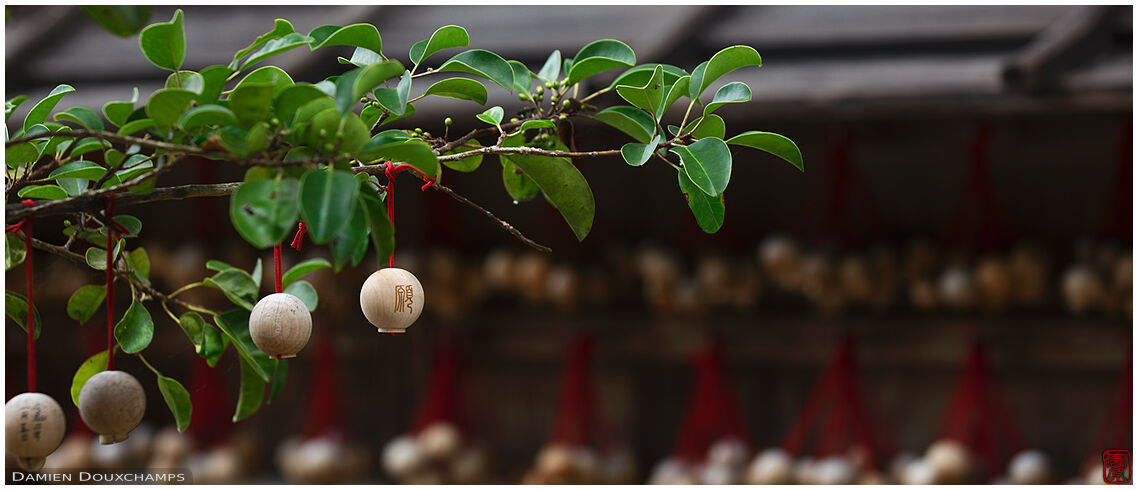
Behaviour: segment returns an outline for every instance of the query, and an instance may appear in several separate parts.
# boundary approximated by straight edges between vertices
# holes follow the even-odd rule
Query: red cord
[[[298,224],[298,230],[294,237],[294,238],[290,245],[294,250],[300,251],[302,246],[303,238],[307,231],[307,227],[304,221],[300,221]]]
[[[123,233],[127,231],[124,227],[113,220],[115,213],[115,199],[113,194],[108,194],[105,203],[104,217],[107,223],[107,230],[105,254],[106,258],[105,276],[106,288],[107,334],[107,345],[108,359],[107,370],[114,370],[114,280],[114,243]]]
[[[420,175],[425,182],[420,191],[424,191],[435,183],[435,178],[429,177],[423,172],[410,164],[399,164],[397,165],[390,161],[385,163],[385,173],[388,180],[386,188],[386,196],[388,215],[393,231],[394,229],[394,188],[396,174],[402,171],[408,170],[412,170]],[[389,267],[394,267],[394,250],[389,257]]]
[[[274,278],[275,292],[279,293],[283,292],[282,283],[282,250],[281,243],[279,242],[273,247],[274,257]]]
[[[33,293],[33,277],[32,224],[36,215],[30,213],[26,218],[6,228],[9,233],[18,230],[23,231],[26,251],[25,267],[26,273],[27,319],[26,327],[27,335],[27,380],[28,392],[36,392],[35,347],[35,311]],[[34,200],[26,199],[21,202],[26,207],[31,209],[34,205]]]

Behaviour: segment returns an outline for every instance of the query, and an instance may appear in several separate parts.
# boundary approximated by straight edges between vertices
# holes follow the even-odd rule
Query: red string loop
[[[274,278],[275,292],[279,293],[283,292],[282,283],[282,247],[280,241],[273,247],[274,258],[273,256],[274,266]]]
[[[33,261],[32,238],[32,226],[35,218],[35,214],[29,214],[26,218],[11,226],[7,227],[5,231],[13,231],[17,228],[23,232],[26,251],[25,265],[26,277],[27,319],[26,327],[27,335],[27,392],[36,392],[35,331],[35,311],[33,289]],[[32,208],[35,202],[30,199],[26,199],[21,201],[25,207]]]
[[[115,207],[115,199],[113,194],[108,194],[105,200],[104,216],[107,224],[107,228],[105,254],[106,258],[105,271],[107,323],[107,345],[108,359],[107,370],[114,370],[114,260],[114,243],[121,235],[127,231],[123,226],[114,221]]]
[[[294,250],[300,251],[303,241],[304,236],[307,232],[307,227],[304,221],[300,221],[298,224],[298,230],[294,237],[294,238],[290,245]]]
[[[428,176],[423,172],[417,168],[409,164],[395,164],[390,161],[386,161],[384,171],[388,181],[386,188],[386,200],[389,220],[394,231],[394,186],[396,179],[396,174],[403,171],[411,170],[418,174],[425,182],[420,191],[424,191],[434,185],[436,179]],[[389,257],[389,267],[394,267],[394,250]]]

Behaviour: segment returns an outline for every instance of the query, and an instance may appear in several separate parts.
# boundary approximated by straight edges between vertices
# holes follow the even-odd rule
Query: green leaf
[[[124,353],[132,354],[142,351],[151,343],[153,336],[153,322],[150,314],[142,304],[133,300],[123,317],[114,327],[114,335]]]
[[[265,249],[283,240],[296,224],[299,207],[298,199],[299,191],[299,184],[297,180],[288,178],[278,179],[249,179],[241,184],[231,198],[230,207],[230,216],[234,227],[243,238],[255,247]]]
[[[464,72],[486,78],[512,92],[513,88],[513,68],[500,56],[490,51],[479,49],[473,49],[457,54],[438,68],[437,72]]]
[[[32,185],[23,188],[17,193],[19,197],[24,198],[57,200],[67,198],[68,194],[62,187],[55,185]]]
[[[5,312],[26,334],[27,330],[27,315],[28,309],[26,297],[18,293],[5,290]],[[38,309],[39,308],[35,308],[35,328],[34,337],[38,339],[42,330],[42,317]]]
[[[527,176],[508,158],[503,155],[499,157],[502,169],[503,184],[509,196],[516,202],[524,202],[535,198],[540,190],[534,182]]]
[[[568,158],[560,158],[526,155],[511,155],[510,159],[539,187],[553,206],[558,209],[580,242],[587,236],[592,226],[595,212],[593,194],[586,180]]]
[[[144,55],[150,62],[159,67],[170,70],[179,70],[185,56],[186,44],[183,23],[183,11],[178,8],[170,22],[152,24],[141,31],[139,38],[140,47]]]
[[[7,120],[16,109],[24,102],[29,98],[25,95],[20,95],[8,100],[5,103],[5,120]]]
[[[274,98],[286,89],[294,85],[294,82],[287,72],[275,66],[266,66],[257,69],[251,72],[242,79],[235,87],[236,89],[248,84],[270,84],[273,88],[272,93]]]
[[[98,131],[104,131],[104,126],[103,121],[97,113],[90,109],[82,107],[72,107],[53,116],[55,121],[67,121],[75,123],[85,128]]]
[[[552,121],[544,119],[536,119],[532,120],[528,120],[523,122],[519,129],[520,131],[524,131],[533,129],[552,128],[556,127],[556,124]]]
[[[661,140],[661,135],[656,135],[649,144],[633,143],[627,143],[621,147],[621,152],[622,156],[627,163],[632,166],[639,166],[644,164],[652,155]]]
[[[786,137],[775,133],[755,131],[749,131],[733,137],[727,140],[727,144],[746,146],[768,152],[785,160],[804,172],[803,158],[799,149],[793,141]]]
[[[715,114],[708,114],[708,115],[698,118],[682,130],[681,133],[686,134],[690,132],[693,138],[700,139],[709,137],[723,139],[725,134],[725,124],[722,118]]]
[[[178,123],[178,126],[188,131],[195,130],[206,125],[212,125],[221,126],[238,124],[235,114],[227,108],[219,105],[210,104],[192,108],[184,113]]]
[[[663,82],[663,66],[658,64],[651,77],[642,87],[621,85],[616,87],[616,90],[621,97],[636,107],[643,109],[651,114],[656,114],[663,103],[666,95],[665,88]]]
[[[428,176],[437,176],[439,172],[438,159],[430,145],[418,139],[414,139],[392,142],[377,135],[360,149],[358,156],[361,161],[375,161],[381,159],[399,162],[407,163],[417,168]]]
[[[530,70],[521,62],[514,60],[507,61],[513,70],[513,88],[520,93],[529,94],[532,81]]]
[[[222,92],[232,71],[227,66],[221,65],[212,65],[201,70],[200,74],[202,78],[203,82],[202,88],[195,100],[198,106],[218,103]]]
[[[267,403],[271,404],[277,397],[284,386],[288,371],[286,362],[277,362],[272,376],[269,398]]]
[[[366,242],[368,230],[367,226],[366,213],[361,202],[356,199],[354,210],[347,225],[332,237],[329,247],[333,260],[336,273],[346,264],[352,261],[357,250]]]
[[[208,362],[211,367],[217,363],[227,344],[221,335],[213,326],[209,324],[196,312],[188,312],[179,317],[179,324],[194,345],[196,353]]]
[[[69,299],[66,306],[67,315],[72,319],[78,321],[81,325],[87,322],[104,302],[106,293],[106,285],[85,285],[74,292]]]
[[[287,88],[280,93],[276,98],[273,109],[275,115],[282,121],[287,121],[299,108],[307,103],[319,98],[329,97],[311,84],[301,83]]]
[[[476,115],[477,119],[495,126],[499,126],[504,116],[504,112],[501,106],[494,106],[480,114]]]
[[[58,102],[63,96],[76,90],[72,86],[65,84],[61,84],[56,87],[43,99],[38,102],[29,112],[25,117],[23,129],[27,133],[31,127],[37,124],[42,124]]]
[[[150,18],[150,6],[112,5],[85,5],[80,6],[88,16],[107,31],[122,37],[131,37],[146,25]]]
[[[338,56],[337,61],[342,64],[352,64],[358,67],[361,67],[380,62],[385,61],[380,54],[365,48],[356,47],[350,59],[346,59]]]
[[[269,41],[262,47],[248,57],[245,61],[241,63],[241,70],[263,60],[306,44],[310,44],[313,38],[299,33],[289,33],[280,38]]]
[[[693,183],[684,172],[677,172],[680,188],[701,229],[706,233],[712,234],[718,231],[724,223],[725,210],[723,194],[716,196],[709,196]]]
[[[250,367],[254,370],[256,375],[266,382],[269,380],[269,373],[276,361],[270,359],[268,355],[259,350],[253,342],[249,332],[248,322],[250,314],[249,310],[235,309],[214,316],[215,323],[222,332],[234,345],[242,361],[248,361]]]
[[[107,169],[96,163],[84,160],[80,160],[65,164],[54,170],[48,176],[49,179],[72,178],[78,179],[97,180],[103,176]]]
[[[307,274],[322,269],[330,268],[333,266],[326,259],[320,258],[313,258],[297,264],[292,267],[282,275],[282,287],[287,288],[293,282]]]
[[[312,51],[325,46],[355,46],[365,48],[378,53],[382,53],[382,42],[380,34],[373,24],[360,23],[342,27],[331,25],[327,25],[315,28],[308,34],[311,39],[310,47]]]
[[[169,409],[174,416],[179,432],[184,432],[190,423],[192,412],[192,404],[189,392],[177,381],[166,376],[158,375],[157,381],[160,392]]]
[[[323,244],[328,242],[343,228],[347,225],[354,211],[355,202],[359,193],[359,183],[350,171],[336,170],[310,170],[304,174],[300,182],[300,203],[301,213],[309,231],[309,235],[315,244]]]
[[[671,148],[670,151],[680,156],[683,164],[683,170],[696,186],[711,196],[717,196],[723,192],[727,186],[730,179],[732,161],[730,151],[722,140],[715,138],[703,138],[688,146]]]
[[[381,267],[388,262],[388,258],[394,249],[394,233],[392,225],[387,215],[383,202],[376,193],[366,186],[365,189],[359,193],[360,199],[365,209],[368,228],[372,243],[377,253],[377,260]]]
[[[726,84],[719,89],[714,96],[712,101],[704,107],[703,115],[706,115],[714,111],[720,106],[731,103],[749,102],[752,97],[751,89],[744,83],[739,81]]]
[[[133,271],[131,276],[146,286],[150,285],[149,277],[150,267],[150,263],[148,255],[146,251],[142,246],[134,250],[124,254],[124,259]]]
[[[189,90],[199,96],[203,90],[205,85],[204,78],[197,72],[186,70],[180,70],[171,74],[166,78],[165,88],[181,88]]]
[[[89,378],[107,369],[108,359],[108,351],[104,350],[91,356],[82,363],[77,370],[73,378],[70,391],[73,403],[77,408],[79,404],[79,395],[83,387]]]
[[[233,416],[232,421],[237,422],[255,413],[259,408],[262,402],[266,385],[266,380],[261,376],[256,366],[244,358],[241,358],[241,386],[235,414]]]
[[[121,126],[125,124],[134,110],[134,105],[138,99],[138,88],[134,86],[131,101],[121,101],[109,102],[105,104],[102,109],[104,115],[108,121],[117,126]]]
[[[410,72],[405,70],[396,88],[379,88],[374,91],[376,101],[383,107],[392,113],[399,116],[404,115],[408,99],[412,81]]]
[[[467,31],[462,27],[454,25],[450,25],[438,28],[424,44],[416,43],[411,49],[409,55],[411,62],[417,65],[426,58],[439,51],[446,49],[458,47],[466,47],[469,43],[469,39]]]
[[[648,143],[654,135],[656,126],[652,116],[635,107],[629,106],[612,106],[596,113],[593,118],[616,128],[622,131],[641,143]]]
[[[310,123],[305,140],[310,147],[328,153],[338,148],[339,153],[355,153],[369,141],[369,129],[355,113],[349,112],[342,115],[335,109],[329,108],[317,114]]]
[[[38,160],[40,153],[39,149],[35,145],[30,142],[25,142],[13,146],[7,147],[5,151],[5,162],[10,167],[14,167],[19,164],[28,163]]]
[[[655,68],[660,65],[663,69],[663,82],[665,86],[671,86],[675,84],[677,80],[687,75],[686,71],[673,65],[649,63],[635,66],[626,70],[609,84],[608,89],[614,89],[619,85],[642,86],[654,75]]]
[[[487,92],[485,87],[479,82],[465,78],[449,78],[451,79],[442,80],[430,86],[424,93],[424,95],[432,95],[473,101],[481,105],[485,104],[487,99]]]
[[[315,311],[318,303],[318,298],[316,290],[309,282],[302,280],[297,280],[285,288],[283,292],[298,297],[306,306],[309,312]]]
[[[558,81],[562,63],[562,56],[559,50],[554,50],[547,59],[543,66],[535,76],[545,82],[553,82]]]
[[[635,65],[635,54],[629,46],[621,41],[610,39],[603,39],[591,43],[582,48],[573,59],[573,63],[568,72],[568,84],[573,85],[584,79],[601,72],[616,68]]]
[[[24,261],[26,257],[26,247],[23,239],[11,233],[6,233],[5,238],[6,260],[6,270],[10,270]]]
[[[203,280],[204,285],[218,289],[234,304],[246,310],[252,310],[257,300],[257,287],[256,283],[250,274],[243,270],[234,268],[222,271]]]
[[[155,122],[149,118],[142,119],[131,121],[122,126],[118,131],[117,134],[121,135],[128,136],[148,128],[155,126]]]
[[[85,138],[74,144],[70,153],[70,157],[74,158],[84,154],[105,149],[110,148],[110,144],[103,140],[93,137]]]
[[[362,96],[371,91],[385,81],[406,72],[398,60],[390,60],[354,69],[343,74],[335,82],[335,105],[341,114],[349,112],[358,104]]]
[[[289,21],[282,19],[276,19],[274,22],[274,28],[270,31],[257,37],[249,46],[237,52],[228,67],[232,70],[237,70],[239,67],[239,61],[244,57],[263,46],[270,41],[280,38],[295,32],[293,26]]]
[[[156,91],[147,102],[145,110],[146,114],[154,123],[160,132],[167,133],[176,121],[189,109],[197,94],[189,90],[178,88],[167,88]]]
[[[696,100],[702,92],[715,81],[724,75],[734,70],[747,66],[761,66],[761,58],[755,49],[749,46],[741,45],[735,45],[724,49],[715,54],[709,61],[693,70],[689,87],[689,99]]]
[[[243,128],[248,129],[258,122],[265,120],[271,108],[274,91],[274,86],[269,83],[251,83],[234,89],[228,100],[229,107]]]

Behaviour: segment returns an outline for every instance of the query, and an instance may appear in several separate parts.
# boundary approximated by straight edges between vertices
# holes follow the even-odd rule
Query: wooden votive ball
[[[385,268],[372,273],[362,285],[360,295],[360,304],[365,317],[382,333],[402,333],[419,318],[425,303],[425,295],[420,281],[412,274],[404,269],[394,268]]]
[[[28,471],[36,471],[43,467],[46,457],[58,448],[65,434],[65,419],[60,405],[48,395],[35,392],[18,394],[6,403],[6,449],[16,456],[20,467]]]
[[[252,339],[259,349],[272,357],[293,358],[307,344],[311,334],[312,326],[311,315],[303,301],[293,295],[285,293],[275,293],[262,298],[254,307],[249,318],[249,328]]]
[[[100,443],[105,444],[112,444],[126,440],[130,432],[138,426],[145,413],[146,402],[145,393],[139,381],[133,376],[123,371],[114,370],[100,372],[89,378],[80,391],[79,400],[79,409],[81,417],[88,427],[100,435]]]

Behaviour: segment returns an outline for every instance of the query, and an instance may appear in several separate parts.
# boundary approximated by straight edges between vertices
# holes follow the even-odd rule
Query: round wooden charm
[[[47,394],[32,392],[17,395],[6,403],[6,449],[16,456],[20,467],[28,471],[36,471],[43,467],[46,457],[59,447],[65,433],[65,419],[61,406]]]
[[[395,268],[384,268],[373,273],[363,284],[360,294],[361,308],[366,318],[382,333],[402,333],[419,318],[425,303],[425,296],[420,281],[411,273],[403,269]]]
[[[785,485],[791,482],[792,461],[787,453],[780,448],[771,448],[763,451],[757,455],[750,465],[747,472],[747,483],[754,485]]]
[[[138,380],[126,372],[114,370],[97,373],[89,379],[80,391],[79,400],[80,415],[87,426],[100,435],[100,443],[111,444],[126,440],[130,431],[137,427],[144,415],[146,402],[144,390]]]
[[[382,457],[382,466],[389,475],[397,479],[401,479],[419,470],[426,462],[426,457],[416,439],[407,435],[403,435],[392,440],[384,447]]]
[[[968,450],[957,441],[944,439],[936,442],[929,447],[924,458],[931,465],[936,483],[943,484],[962,484],[966,482],[971,472],[971,465]]]
[[[273,293],[259,300],[251,312],[249,323],[250,334],[257,347],[270,356],[284,358],[293,358],[306,345],[311,335],[312,325],[311,316],[304,302],[294,295],[284,293]]]
[[[1032,449],[1021,452],[1014,456],[1009,464],[1008,476],[1013,484],[1024,485],[1033,485],[1049,483],[1051,479],[1050,464],[1047,456],[1040,451]]]
[[[438,461],[449,460],[461,447],[461,434],[455,426],[449,423],[440,421],[433,423],[422,430],[417,437],[419,445],[427,457]]]

